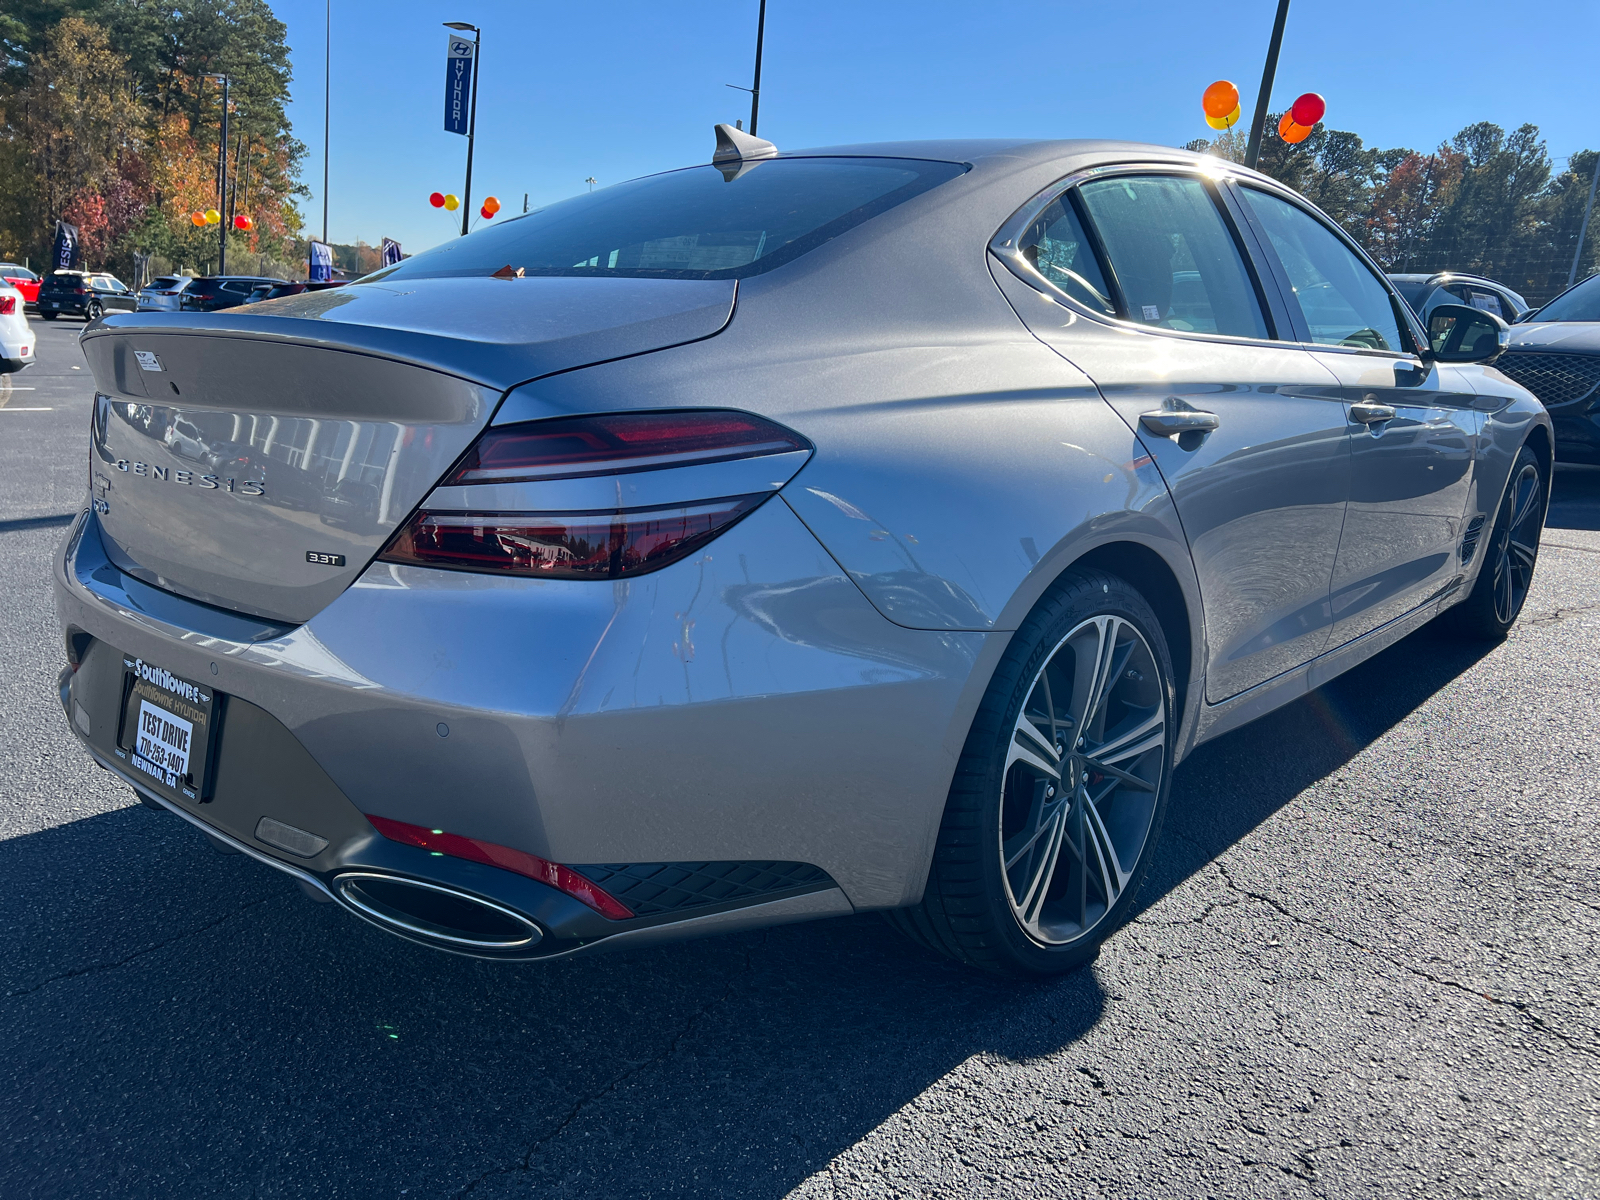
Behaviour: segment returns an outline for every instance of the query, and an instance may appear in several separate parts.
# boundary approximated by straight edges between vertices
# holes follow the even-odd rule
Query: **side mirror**
[[[1486,311],[1459,304],[1443,304],[1433,309],[1428,318],[1428,331],[1432,360],[1445,363],[1491,363],[1499,356],[1509,341],[1509,326],[1497,316]]]

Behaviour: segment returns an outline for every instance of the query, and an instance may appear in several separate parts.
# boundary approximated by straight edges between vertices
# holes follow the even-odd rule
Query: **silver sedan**
[[[1291,191],[1236,166],[1161,147],[1099,142],[948,141],[787,152],[721,126],[714,161],[593,192],[478,231],[346,287],[226,312],[112,316],[83,338],[97,386],[85,510],[58,554],[54,584],[67,652],[60,699],[86,750],[143,798],[397,935],[455,952],[522,961],[876,909],[924,944],[986,970],[1035,975],[1079,966],[1128,914],[1158,841],[1173,769],[1197,746],[1311,690],[1437,616],[1468,638],[1503,638],[1528,594],[1549,490],[1551,422],[1531,395],[1491,368],[1507,332],[1491,313],[1444,305],[1424,328],[1344,231]]]

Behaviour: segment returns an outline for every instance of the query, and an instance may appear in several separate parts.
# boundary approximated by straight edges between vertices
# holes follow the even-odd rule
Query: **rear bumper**
[[[971,716],[974,666],[1003,635],[905,631],[879,616],[781,501],[769,502],[695,558],[624,584],[515,580],[377,564],[309,623],[292,629],[214,609],[138,582],[106,562],[91,514],[75,525],[55,563],[57,610],[79,666],[64,676],[63,701],[75,732],[104,766],[193,823],[360,911],[339,888],[351,872],[372,872],[445,886],[527,915],[544,934],[537,947],[488,957],[543,957],[914,902],[920,895],[952,772]],[[614,922],[554,888],[510,871],[383,839],[364,813],[465,835],[566,864],[776,864],[816,868],[797,885],[716,901],[716,884],[667,911],[635,904],[636,918]],[[154,793],[116,748],[124,654],[214,686],[225,698],[212,795],[202,803]],[[263,816],[328,840],[318,854],[299,858],[255,836]]]

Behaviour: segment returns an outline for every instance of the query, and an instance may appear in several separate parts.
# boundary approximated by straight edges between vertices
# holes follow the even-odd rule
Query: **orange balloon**
[[[1231,81],[1221,80],[1210,84],[1203,93],[1202,106],[1206,116],[1217,119],[1225,118],[1240,102],[1238,89]]]
[[[1312,131],[1312,127],[1299,125],[1294,121],[1292,112],[1285,112],[1280,120],[1278,131],[1283,140],[1291,144],[1297,144],[1305,140]]]
[[[496,197],[491,196],[486,198],[483,204],[483,208],[491,214],[495,214],[499,212],[502,206]]]
[[[203,227],[206,223],[206,218],[204,213],[198,211],[191,214],[191,220],[194,225],[198,227]]]

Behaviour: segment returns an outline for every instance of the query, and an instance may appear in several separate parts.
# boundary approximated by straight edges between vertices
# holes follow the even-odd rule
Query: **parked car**
[[[8,284],[0,284],[0,374],[18,372],[34,362],[36,340],[24,314],[25,300],[21,290]]]
[[[1516,326],[1496,369],[1530,390],[1539,398],[1552,417],[1558,460],[1600,466],[1600,273],[1586,278],[1531,314]]]
[[[325,290],[346,285],[346,281],[296,281],[294,282],[281,282],[271,287],[261,299],[277,299],[287,296]]]
[[[26,267],[12,262],[0,262],[0,280],[13,287],[23,296],[25,303],[31,305],[36,303],[40,283],[39,276]]]
[[[216,311],[244,304],[254,288],[260,284],[275,284],[283,281],[269,278],[252,276],[208,276],[194,278],[178,296],[180,309],[184,311]]]
[[[56,557],[55,590],[69,658],[60,683],[68,724],[95,758],[144,797],[402,938],[487,959],[540,959],[875,909],[922,943],[984,969],[1033,976],[1080,966],[1130,912],[1163,825],[1173,768],[1198,745],[1296,699],[1438,616],[1460,637],[1501,639],[1518,617],[1534,572],[1551,471],[1550,417],[1526,390],[1491,368],[1508,327],[1468,305],[1438,307],[1427,330],[1339,225],[1269,177],[1179,150],[1110,142],[926,141],[789,153],[723,126],[714,163],[651,175],[482,229],[347,286],[336,309],[309,295],[276,300],[225,330],[198,318],[112,317],[82,339],[97,388],[89,459],[92,502]]]
[[[1396,289],[1426,325],[1434,309],[1443,304],[1464,304],[1492,313],[1509,324],[1519,321],[1531,308],[1521,295],[1502,284],[1480,276],[1453,272],[1429,274],[1393,274],[1389,276]]]
[[[158,276],[140,290],[138,297],[138,311],[179,311],[182,293],[192,281],[192,277],[177,275]]]
[[[47,321],[65,313],[83,316],[87,321],[93,321],[110,312],[135,311],[138,305],[137,295],[115,277],[107,273],[72,270],[56,270],[46,276],[40,284],[38,307],[39,315]]]

